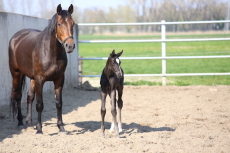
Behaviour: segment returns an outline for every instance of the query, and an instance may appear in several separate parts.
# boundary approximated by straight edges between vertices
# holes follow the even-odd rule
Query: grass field
[[[161,43],[79,43],[79,55],[85,57],[108,57],[111,51],[114,49],[118,52],[124,50],[122,57],[161,57]],[[230,55],[230,41],[209,41],[205,42],[170,42],[166,43],[167,56],[191,56],[214,55]],[[230,58],[220,59],[177,59],[167,60],[167,73],[201,73],[224,72],[230,72]],[[161,60],[122,60],[122,67],[126,75],[127,74],[161,74]],[[173,85],[230,85],[230,76],[197,76],[193,77],[167,77],[167,80],[170,80],[168,84]],[[111,39],[160,39],[160,35],[152,35],[154,36],[145,35],[141,36],[141,35],[136,36],[130,35],[126,36],[122,36],[88,35],[80,35],[79,40],[88,40]],[[93,60],[91,61],[83,61],[83,75],[89,75],[100,74],[105,65],[106,60]],[[190,34],[188,35],[184,34],[179,35],[171,35],[167,36],[168,39],[181,38],[216,38],[220,37],[225,38],[230,36],[229,34]],[[162,83],[158,82],[151,82],[145,81],[143,76],[143,81],[133,82],[126,82],[126,84],[141,85],[141,84],[158,85]]]

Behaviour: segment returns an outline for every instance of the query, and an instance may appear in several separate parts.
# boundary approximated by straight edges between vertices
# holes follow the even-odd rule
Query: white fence
[[[166,39],[166,27],[167,25],[178,24],[194,24],[215,23],[226,23],[230,22],[230,20],[207,21],[196,21],[176,22],[166,22],[163,20],[160,22],[152,22],[132,23],[82,23],[77,25],[80,26],[116,26],[137,25],[161,25],[161,39],[135,40],[94,40],[78,41],[78,43],[116,43],[125,42],[129,43],[134,42],[161,42],[162,46],[162,56],[160,57],[120,57],[120,59],[128,60],[129,59],[133,60],[142,59],[161,59],[162,61],[162,74],[125,74],[125,76],[162,76],[162,85],[166,85],[166,77],[169,76],[195,76],[216,75],[230,75],[230,71],[229,73],[185,73],[167,74],[166,71],[166,60],[169,59],[182,59],[213,58],[230,58],[230,55],[222,56],[174,56],[166,57],[166,42],[175,42],[196,41],[217,41],[230,40],[230,38],[214,38],[194,39]],[[100,58],[78,58],[78,60],[107,60],[107,57],[102,57]],[[79,77],[98,77],[101,75],[79,75]]]

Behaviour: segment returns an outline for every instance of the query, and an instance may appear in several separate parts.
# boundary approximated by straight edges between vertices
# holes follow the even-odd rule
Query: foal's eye
[[[61,27],[61,23],[58,23],[58,26]]]

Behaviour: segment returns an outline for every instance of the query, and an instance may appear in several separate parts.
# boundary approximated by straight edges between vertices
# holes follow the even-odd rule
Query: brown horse
[[[30,87],[28,92],[27,101],[27,113],[26,120],[27,126],[32,126],[32,103],[36,93],[36,101],[37,99],[36,109],[38,113],[37,123],[36,128],[38,133],[42,133],[41,114],[43,110],[43,86],[46,81],[53,81],[55,90],[56,105],[57,111],[57,117],[58,119],[57,124],[60,131],[65,131],[63,126],[62,115],[62,90],[64,83],[64,75],[67,64],[67,57],[66,52],[70,53],[74,50],[75,46],[73,38],[73,30],[74,22],[71,16],[73,12],[73,5],[71,4],[68,10],[62,10],[60,3],[57,7],[57,12],[52,18],[49,22],[48,26],[42,31],[37,30],[33,29],[25,29],[21,30],[14,34],[9,43],[9,65],[12,76],[11,106],[13,110],[13,114],[14,116],[17,112],[18,126],[23,126],[23,117],[21,111],[21,105],[22,89],[25,77],[26,76],[30,78]]]
[[[120,62],[119,58],[123,52],[123,50],[119,53],[115,54],[115,53],[114,49],[108,58],[105,68],[103,69],[100,81],[101,89],[101,94],[100,92],[101,98],[101,103],[102,101],[101,108],[101,115],[102,119],[101,126],[101,134],[104,138],[105,134],[104,133],[105,129],[104,124],[104,119],[106,112],[105,104],[107,95],[108,93],[111,99],[111,111],[113,118],[112,124],[111,125],[110,132],[115,132],[115,136],[119,138],[119,132],[123,131],[122,130],[121,114],[121,110],[123,106],[123,102],[122,97],[123,91],[124,73],[121,67],[120,66],[121,62]],[[118,102],[117,100],[118,106],[118,124],[116,118],[117,114],[116,107],[116,89],[118,92]]]

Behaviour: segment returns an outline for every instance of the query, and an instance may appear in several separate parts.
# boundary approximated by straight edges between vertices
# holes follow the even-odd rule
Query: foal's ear
[[[119,53],[117,53],[117,57],[121,56],[123,52],[123,50]]]
[[[73,12],[73,5],[71,4],[68,9],[68,11],[71,15]]]
[[[115,51],[114,49],[110,55],[112,58],[115,54]]]
[[[60,15],[62,10],[61,4],[60,3],[57,7],[57,14]]]

